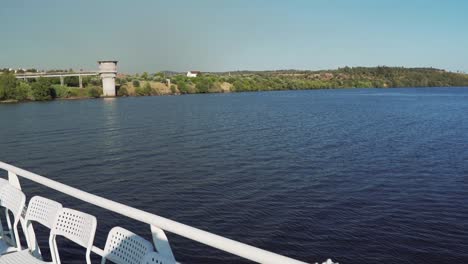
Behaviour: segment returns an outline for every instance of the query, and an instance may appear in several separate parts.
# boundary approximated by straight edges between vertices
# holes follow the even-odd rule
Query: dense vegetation
[[[205,73],[195,78],[189,78],[181,73],[172,73],[168,76],[164,73],[133,75],[129,75],[120,81],[125,88],[130,83],[139,88],[140,82],[147,81],[164,82],[168,77],[177,87],[170,87],[171,93],[179,93],[183,94],[194,93],[235,92],[281,90],[314,89],[343,88],[382,88],[405,87],[443,87],[468,86],[468,75],[430,68],[383,67],[357,67],[353,68],[347,67],[335,70],[309,71],[286,70],[278,71],[262,71],[258,72],[248,71],[242,71],[226,73]]]
[[[57,78],[39,78],[35,80],[25,81],[16,79],[13,73],[5,72],[0,75],[0,101],[41,101],[52,100],[58,98],[74,98],[99,97],[102,93],[102,89],[99,87],[91,85],[91,84],[95,83],[99,84],[99,80],[88,79],[82,82],[87,85],[83,89],[70,87],[66,85],[72,85],[76,86],[78,85],[73,78],[65,78],[65,82],[65,86],[60,85],[60,80]]]
[[[383,67],[357,67],[353,68],[347,67],[334,70],[310,71],[285,70],[277,71],[243,71],[224,73],[205,73],[195,78],[187,78],[185,73],[163,72],[152,74],[145,73],[132,75],[124,75],[117,79],[117,96],[143,96],[167,94],[179,94],[233,92],[283,90],[343,88],[381,88],[404,87],[445,87],[468,86],[468,74],[449,72],[442,70],[430,68]],[[17,80],[12,73],[4,72],[0,77],[0,101],[7,100],[21,101],[30,100],[51,100],[56,98],[93,97],[100,97],[102,91],[98,77],[89,77],[83,78],[84,89],[70,88],[78,85],[78,78],[70,77],[65,78],[65,86],[61,86],[58,78],[40,78],[28,81]],[[169,78],[172,85],[166,84]]]
[[[245,72],[206,74],[204,76],[193,79],[187,78],[183,76],[174,76],[174,81],[179,87],[180,93],[188,93],[192,92],[201,93],[219,91],[219,85],[222,83],[228,83],[232,85],[232,91],[238,92],[247,91],[284,90],[307,89],[342,88],[380,88],[403,87],[437,87],[468,86],[468,75],[459,73],[446,72],[446,71],[428,68],[416,68],[380,67],[369,68],[361,67],[353,68],[345,67],[337,70],[319,71],[294,71]]]

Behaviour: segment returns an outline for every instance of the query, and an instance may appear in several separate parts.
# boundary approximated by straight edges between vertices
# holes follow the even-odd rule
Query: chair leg
[[[56,237],[55,235],[51,235],[49,238],[49,246],[51,253],[52,258],[52,262],[55,264],[59,264],[61,263],[60,259],[57,245],[56,241]]]

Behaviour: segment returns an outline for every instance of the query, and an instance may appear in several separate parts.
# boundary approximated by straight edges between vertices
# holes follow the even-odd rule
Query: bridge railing
[[[99,72],[64,72],[62,73],[30,73],[22,74],[24,73],[19,74],[15,74],[16,78],[20,78],[19,79],[23,78],[27,78],[52,77],[62,77],[81,76],[92,76],[99,75]]]
[[[161,254],[173,259],[173,255],[163,230],[170,232],[226,252],[260,263],[306,263],[258,248],[236,241],[202,230],[156,215],[98,196],[61,183],[3,162],[0,162],[0,168],[8,172],[8,179],[11,184],[21,189],[19,178],[24,178],[73,197],[83,201],[122,215],[129,218],[148,224],[152,233],[153,239],[155,246]],[[102,250],[94,246],[93,251],[98,254],[102,254]],[[33,231],[29,229],[24,231],[34,236]]]

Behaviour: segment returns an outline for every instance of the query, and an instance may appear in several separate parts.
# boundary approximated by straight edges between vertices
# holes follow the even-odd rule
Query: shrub
[[[102,90],[96,87],[90,87],[88,90],[88,95],[89,97],[98,98],[100,97],[102,92],[100,91]]]
[[[135,88],[138,87],[140,87],[140,81],[136,80],[133,80],[132,83]]]
[[[117,94],[119,96],[129,96],[129,94],[128,90],[126,86],[122,86],[118,89]]]
[[[171,88],[171,93],[174,94],[178,93],[177,92],[177,89],[175,85],[171,85],[170,90]]]
[[[67,76],[65,77],[64,78],[64,82],[65,86],[71,86],[75,87],[79,86],[79,77],[77,76]]]
[[[71,97],[71,89],[68,87],[60,85],[52,85],[52,87],[55,91],[57,97],[60,98],[67,98]]]
[[[18,82],[16,89],[15,99],[21,101],[27,100],[30,99],[32,94],[31,85],[28,84],[30,83],[24,82]]]
[[[185,94],[189,93],[189,89],[187,83],[183,81],[179,81],[177,85],[178,85],[178,90],[181,92],[179,93]]]
[[[136,87],[135,90],[135,95],[138,96],[145,96],[145,95],[144,91],[142,87]]]
[[[84,89],[76,88],[70,88],[69,90],[70,94],[69,92],[70,97],[76,97],[83,96]]]
[[[211,79],[203,77],[201,77],[196,79],[196,89],[197,89],[199,93],[205,93],[209,92],[213,84],[213,82]]]
[[[16,77],[11,73],[3,73],[5,74],[0,74],[0,100],[7,99],[14,99],[15,97],[16,88],[17,82]]]
[[[208,90],[209,93],[219,93],[223,92],[223,90],[220,82],[214,82]]]
[[[151,86],[147,81],[143,87],[137,87],[135,90],[136,95],[139,96],[147,96],[152,95],[156,93],[151,87]]]
[[[52,89],[50,81],[46,78],[38,78],[36,82],[33,83],[31,87],[32,91],[32,95],[34,99],[35,100],[39,101],[50,100],[55,98],[56,94],[54,89]]]
[[[145,92],[149,95],[158,95],[160,94],[158,90],[156,88],[152,88],[150,84],[150,82],[146,82],[144,88]]]

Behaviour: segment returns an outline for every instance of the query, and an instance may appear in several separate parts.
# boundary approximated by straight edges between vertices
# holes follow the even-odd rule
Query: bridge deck
[[[99,74],[99,72],[67,72],[65,73],[34,73],[20,74],[16,74],[16,78],[21,79],[30,78],[49,77],[61,77],[80,76],[95,76]]]

